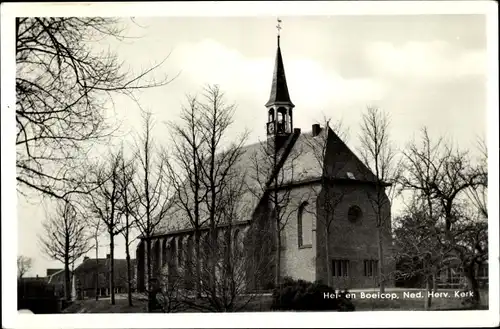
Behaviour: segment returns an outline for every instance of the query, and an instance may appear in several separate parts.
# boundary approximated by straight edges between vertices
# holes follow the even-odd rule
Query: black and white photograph
[[[2,307],[9,310],[9,327],[149,327],[362,326],[499,325],[498,195],[498,7],[487,1],[367,1],[298,2],[226,2],[2,4]]]

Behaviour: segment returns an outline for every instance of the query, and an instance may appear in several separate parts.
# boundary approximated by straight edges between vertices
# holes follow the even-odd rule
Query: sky
[[[281,47],[290,96],[294,105],[294,126],[308,132],[312,125],[326,116],[334,120],[341,120],[349,130],[348,144],[353,150],[357,148],[360,119],[367,106],[377,106],[390,114],[392,139],[401,148],[416,135],[423,126],[427,126],[432,136],[447,136],[462,148],[473,148],[476,136],[486,136],[486,90],[487,76],[486,21],[483,15],[395,15],[389,16],[374,15],[370,16],[282,16]],[[188,94],[198,94],[206,84],[219,84],[229,102],[237,105],[232,132],[237,133],[246,128],[251,132],[248,142],[255,142],[265,137],[266,110],[264,106],[269,96],[276,52],[276,16],[254,17],[157,17],[123,18],[127,35],[135,37],[122,42],[106,39],[94,44],[96,51],[108,48],[116,52],[127,68],[137,72],[167,58],[163,65],[154,74],[159,80],[166,74],[175,78],[169,85],[140,92],[137,96],[141,107],[152,112],[156,121],[154,136],[160,144],[167,143],[168,133],[165,122],[175,119]],[[46,211],[50,211],[50,205],[44,205],[36,198],[26,199],[18,195],[18,254],[34,258],[34,266],[30,274],[44,276],[47,268],[62,268],[62,264],[50,260],[41,253],[37,240]],[[115,115],[123,122],[122,132],[140,130],[141,115],[137,104],[122,95],[113,98]],[[116,258],[125,258],[123,239],[119,238],[116,247]],[[131,132],[115,142],[131,141],[134,136]],[[110,247],[102,247],[100,256],[104,257]]]

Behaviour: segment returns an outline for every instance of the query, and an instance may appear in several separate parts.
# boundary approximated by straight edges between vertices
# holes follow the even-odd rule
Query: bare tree
[[[201,233],[201,228],[208,220],[201,215],[201,206],[204,201],[205,195],[202,184],[202,177],[203,173],[201,168],[203,164],[200,153],[204,141],[200,131],[200,112],[197,98],[192,96],[187,96],[188,106],[181,108],[180,123],[169,122],[172,151],[167,155],[165,151],[163,156],[168,156],[170,161],[165,161],[166,165],[168,178],[173,188],[173,204],[178,211],[187,216],[190,224],[194,231],[194,239],[195,259],[201,259],[200,245]],[[197,294],[201,294],[200,279],[200,263],[196,261],[194,265],[195,271],[195,277],[194,278]]]
[[[352,188],[344,184],[333,185],[333,180],[337,172],[331,172],[326,165],[327,160],[328,142],[330,134],[330,130],[343,140],[347,139],[347,132],[341,120],[336,121],[330,125],[331,119],[324,118],[323,123],[323,131],[317,136],[305,139],[305,143],[309,149],[311,149],[315,160],[317,164],[322,169],[321,176],[322,178],[321,191],[311,187],[311,193],[313,197],[321,203],[321,210],[319,213],[315,211],[312,212],[319,224],[317,227],[321,227],[324,235],[324,250],[327,278],[327,283],[330,287],[333,286],[333,277],[331,272],[332,268],[329,264],[330,254],[330,242],[332,227],[336,214],[337,208],[342,202],[345,196],[351,192]],[[336,167],[335,171],[343,170],[341,167]]]
[[[473,187],[468,189],[467,192],[470,199],[473,204],[477,209],[478,213],[484,218],[488,218],[487,196],[488,194],[488,158],[487,145],[485,139],[478,139],[477,146],[478,151],[479,155],[479,160],[477,165],[478,183]]]
[[[110,256],[109,270],[110,278],[109,280],[111,297],[111,304],[115,305],[115,291],[114,287],[115,279],[114,256],[115,237],[122,232],[121,217],[120,211],[122,202],[122,186],[120,181],[123,155],[121,152],[110,152],[108,158],[103,162],[89,166],[88,173],[91,177],[92,181],[96,182],[96,186],[88,196],[87,200],[89,209],[94,217],[99,219],[104,225],[109,238]]]
[[[16,22],[16,113],[17,133],[16,137],[17,155],[16,159],[18,191],[23,194],[22,187],[56,198],[65,198],[69,193],[86,191],[87,185],[83,184],[74,173],[85,157],[94,142],[105,140],[116,130],[106,116],[104,111],[115,93],[124,94],[133,97],[134,90],[163,86],[172,81],[165,77],[156,81],[151,75],[164,61],[136,74],[130,71],[124,70],[124,66],[113,52],[98,52],[94,42],[104,38],[124,39],[124,32],[119,19],[96,17],[18,17]]]
[[[219,312],[232,312],[242,310],[257,297],[256,293],[251,291],[249,285],[252,281],[250,276],[262,276],[258,272],[266,269],[273,263],[257,264],[251,256],[250,249],[258,249],[260,245],[253,246],[246,248],[244,228],[248,224],[240,222],[241,214],[253,211],[245,201],[246,187],[245,174],[232,171],[230,180],[226,181],[224,190],[220,195],[222,202],[218,214],[221,222],[217,227],[217,239],[215,243],[211,236],[209,227],[203,228],[201,260],[190,256],[188,252],[183,258],[183,271],[193,268],[196,262],[201,264],[200,286],[196,288],[186,285],[184,289],[187,294],[181,297],[185,305],[192,309],[204,311]],[[199,289],[200,293],[198,298],[189,298],[194,290]],[[213,256],[215,260],[215,272],[208,260]],[[267,259],[260,259],[262,263]]]
[[[31,270],[33,261],[32,262],[32,258],[20,255],[21,256],[17,256],[17,267],[18,279],[23,278],[24,275]]]
[[[413,196],[411,203],[406,208],[403,215],[395,219],[394,241],[396,253],[394,255],[395,260],[399,265],[394,274],[395,279],[423,278],[426,285],[425,300],[424,306],[426,310],[431,309],[432,297],[431,292],[437,289],[435,278],[438,272],[442,269],[447,258],[448,252],[440,242],[440,230],[437,216],[431,217],[429,212],[427,200],[418,194]]]
[[[132,297],[132,280],[133,276],[132,271],[133,270],[130,253],[130,245],[134,240],[132,234],[136,225],[134,217],[134,212],[137,206],[137,196],[134,192],[132,185],[136,169],[135,162],[132,161],[126,162],[124,156],[121,160],[121,167],[119,180],[122,202],[121,201],[120,212],[125,219],[120,228],[121,233],[123,236],[125,241],[125,245],[127,268],[127,274],[126,278],[127,284],[128,302],[129,306],[133,306]]]
[[[227,132],[233,122],[233,117],[236,106],[233,104],[226,104],[224,94],[217,85],[210,85],[205,88],[203,96],[204,100],[199,105],[201,112],[200,128],[201,136],[204,142],[204,146],[199,153],[202,163],[201,167],[203,188],[206,194],[205,205],[207,211],[210,236],[210,245],[216,246],[218,238],[217,225],[224,219],[222,210],[228,197],[223,195],[231,181],[234,169],[242,154],[242,147],[247,138],[247,132],[244,133],[228,146],[224,145],[228,137]],[[208,260],[210,268],[212,272],[210,278],[215,279],[216,273],[216,248],[209,250],[213,251]],[[212,294],[216,295],[216,282],[212,283]]]
[[[272,231],[274,236],[270,237],[274,245],[274,283],[276,287],[280,287],[281,279],[281,256],[283,245],[282,241],[286,227],[290,219],[294,216],[302,202],[303,196],[295,195],[289,185],[294,182],[296,175],[295,170],[296,162],[302,151],[301,149],[288,145],[281,148],[277,147],[275,138],[273,137],[265,141],[260,143],[260,147],[255,153],[251,155],[251,168],[249,177],[253,183],[249,184],[247,187],[258,199],[267,201],[270,206],[270,218],[272,218]]]
[[[390,122],[388,114],[377,108],[372,107],[368,107],[366,113],[363,114],[361,126],[359,153],[364,164],[371,170],[375,177],[375,195],[368,194],[369,200],[376,215],[377,236],[378,246],[378,276],[381,294],[385,291],[385,266],[383,237],[386,230],[391,225],[390,220],[390,211],[385,211],[390,208],[391,200],[395,190],[394,185],[389,185],[386,183],[395,183],[398,175],[399,167],[396,162],[396,151],[390,139]]]
[[[136,140],[135,153],[134,157],[138,163],[138,167],[133,181],[131,186],[136,200],[135,210],[129,213],[134,216],[134,220],[142,238],[146,240],[146,272],[147,276],[146,285],[148,293],[151,290],[150,281],[156,273],[152,273],[151,238],[157,233],[159,229],[163,229],[162,222],[170,207],[170,186],[167,181],[166,170],[166,159],[158,152],[152,134],[154,123],[151,112],[143,111],[143,131],[141,136]]]
[[[103,223],[99,217],[94,218],[94,216],[88,216],[86,223],[90,229],[90,234],[94,242],[93,241],[95,252],[95,258],[96,262],[95,273],[95,296],[96,302],[99,298],[100,292],[99,278],[100,274],[99,259],[99,249],[101,246],[99,243],[99,241],[104,229]]]
[[[201,229],[207,222],[210,229],[211,246],[217,245],[217,227],[224,219],[222,208],[227,197],[227,189],[234,177],[234,169],[242,154],[242,146],[248,136],[246,131],[233,142],[228,142],[227,132],[233,121],[235,105],[226,103],[224,94],[217,85],[207,85],[200,101],[198,97],[188,96],[188,106],[182,109],[180,123],[170,122],[173,151],[170,157],[173,161],[167,165],[169,178],[174,188],[174,196],[173,200],[178,210],[185,214],[194,230],[195,248],[195,259],[201,259],[200,246]],[[212,272],[209,277],[213,279],[211,295],[216,295],[216,284],[215,280],[216,272],[216,247],[208,260]],[[201,271],[199,262],[195,262],[196,273],[195,282],[199,286]]]
[[[486,220],[478,221],[465,210],[470,207],[470,203],[465,206],[467,198],[467,192],[484,184],[484,174],[470,160],[470,154],[466,151],[462,151],[453,147],[442,139],[438,139],[434,144],[431,140],[428,131],[424,128],[422,132],[422,146],[412,142],[404,153],[405,161],[405,175],[402,179],[402,186],[407,189],[411,189],[417,192],[427,203],[429,217],[438,218],[441,231],[440,241],[444,249],[449,251],[449,256],[459,258],[470,287],[475,297],[472,304],[479,305],[479,294],[477,282],[475,278],[475,269],[487,254],[487,248],[481,240],[487,231]],[[477,244],[470,244],[471,241],[477,241]]]
[[[71,283],[70,268],[81,256],[86,254],[93,246],[89,243],[90,238],[88,234],[83,214],[74,207],[70,200],[63,200],[58,202],[56,209],[54,214],[49,214],[46,221],[43,224],[44,232],[39,238],[42,250],[45,254],[53,259],[64,263],[65,287],[65,296],[67,300],[71,300]]]

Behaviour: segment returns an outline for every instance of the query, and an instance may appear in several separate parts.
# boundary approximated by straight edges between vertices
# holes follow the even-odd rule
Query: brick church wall
[[[326,260],[325,225],[327,223],[324,202],[325,190],[324,188],[318,204],[317,241],[317,278],[326,283],[327,279],[326,266],[333,267],[332,260],[348,260],[348,276],[333,276],[333,287],[338,288],[354,288],[377,287],[376,269],[373,276],[365,276],[365,261],[378,259],[378,247],[376,220],[376,214],[368,197],[374,198],[375,188],[369,185],[355,182],[334,184],[331,188],[336,195],[343,195],[341,200],[333,209],[333,218],[331,222],[330,237],[329,260]],[[391,252],[392,246],[390,232],[390,220],[383,231],[383,245],[385,264],[385,274],[393,272]],[[353,222],[349,218],[348,213],[350,206],[358,206],[362,212],[362,216]],[[390,219],[390,208],[386,206],[382,214]],[[392,282],[388,282],[386,286],[393,286]],[[347,186],[341,184],[353,184]]]
[[[297,279],[303,279],[313,282],[316,278],[316,257],[315,238],[313,229],[316,218],[315,214],[316,204],[315,192],[319,192],[319,186],[305,186],[296,188],[292,191],[290,196],[294,199],[293,203],[288,206],[287,213],[288,221],[283,231],[282,238],[283,245],[282,249],[281,260],[282,267],[281,269],[282,277],[288,276]],[[303,245],[299,246],[298,231],[298,209],[300,204],[305,201],[308,203],[306,210],[302,212],[303,241]]]

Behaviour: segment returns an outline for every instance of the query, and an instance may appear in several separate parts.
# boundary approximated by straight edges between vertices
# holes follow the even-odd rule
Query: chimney
[[[108,259],[110,259],[110,254],[107,254],[106,257]]]
[[[314,137],[318,136],[322,129],[320,125],[321,124],[313,124],[312,127],[312,136]]]

